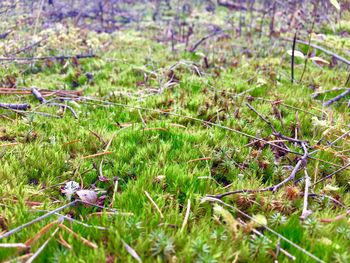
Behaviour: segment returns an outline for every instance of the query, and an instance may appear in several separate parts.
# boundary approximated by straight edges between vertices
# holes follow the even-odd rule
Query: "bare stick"
[[[48,106],[57,106],[67,108],[72,114],[75,119],[78,119],[78,116],[74,109],[70,106],[66,104],[56,103],[47,103]]]
[[[118,188],[119,179],[117,179],[116,181],[115,179],[115,184],[114,186],[112,198],[111,202],[110,207],[114,207],[113,206],[115,199],[115,198]]]
[[[96,55],[92,54],[83,54],[79,55],[63,56],[53,56],[35,57],[13,57],[9,58],[5,57],[0,58],[0,61],[24,61],[43,60],[58,60],[74,58],[78,59],[91,58],[96,57]]]
[[[278,189],[286,183],[294,179],[296,175],[296,174],[302,166],[306,167],[305,166],[307,162],[308,156],[308,152],[305,144],[303,143],[302,142],[302,146],[304,150],[304,154],[302,158],[300,158],[300,159],[297,163],[289,177],[288,177],[284,180],[278,184],[274,186],[270,187],[270,188],[272,192],[276,192]]]
[[[329,100],[323,104],[323,105],[327,107],[334,103],[335,102],[339,101],[341,99],[349,94],[350,94],[350,88],[348,89],[339,95]]]
[[[25,244],[28,246],[32,246],[32,244],[36,242],[39,239],[53,227],[60,222],[57,220],[54,221],[49,223],[40,230],[31,238],[27,240],[26,240]]]
[[[226,196],[231,195],[243,193],[251,193],[264,192],[269,191],[269,188],[262,188],[258,189],[248,189],[236,190],[228,192],[222,194],[214,195],[206,195],[209,197],[218,198],[216,199],[221,199]]]
[[[25,245],[27,244],[21,243],[0,243],[0,248],[27,248],[30,246]]]
[[[97,249],[99,247],[96,244],[80,236],[69,228],[63,224],[60,224],[59,227],[69,233],[73,235],[74,238],[80,241],[85,245],[93,249]]]
[[[217,202],[236,211],[240,214],[247,218],[256,223],[263,228],[275,235],[303,253],[309,257],[313,259],[318,262],[325,263],[324,261],[298,245],[285,237],[272,229],[265,225],[263,225],[258,221],[246,213],[236,207],[233,206],[228,204],[217,198],[206,197],[201,201],[203,202],[208,201]]]
[[[9,261],[5,261],[2,263],[13,263],[20,262],[24,262],[24,260],[32,256],[34,254],[32,253],[27,253],[29,254],[25,254],[21,256],[11,259],[7,260]]]
[[[324,218],[320,220],[320,221],[324,223],[328,223],[332,222],[339,221],[345,218],[350,214],[350,210],[347,210],[345,214],[343,214],[339,215],[334,218]]]
[[[245,104],[247,105],[249,109],[250,109],[255,113],[265,122],[269,125],[274,133],[277,133],[277,131],[273,125],[267,118],[262,115],[251,105],[247,102]]]
[[[71,222],[76,223],[83,226],[87,228],[95,228],[101,230],[109,230],[109,229],[105,227],[99,226],[90,225],[86,223],[80,221],[65,215],[63,215],[59,213],[53,213],[57,216]],[[50,212],[47,210],[31,210],[34,212]]]
[[[332,56],[337,59],[348,65],[350,65],[350,61],[343,57],[322,47],[311,43],[310,44],[307,42],[302,40],[298,40],[297,38],[296,42],[302,44],[307,45],[314,48],[319,50],[331,56]],[[282,40],[291,41],[293,41],[293,39],[289,38],[282,38]]]
[[[217,195],[206,195],[209,197],[220,199],[226,196],[241,193],[250,193],[263,192],[270,191],[275,192],[281,187],[288,182],[294,179],[299,169],[306,166],[307,160],[309,156],[306,146],[303,142],[302,146],[304,150],[304,154],[303,157],[301,157],[297,163],[289,176],[281,182],[275,185],[269,187],[258,189],[253,189],[237,190]]]
[[[304,220],[312,213],[311,210],[308,210],[308,193],[310,185],[310,178],[307,172],[306,168],[304,169],[305,175],[305,186],[304,195],[303,208],[302,213],[300,217],[301,220]]]
[[[44,97],[43,96],[42,94],[41,96],[40,90],[39,92],[36,88],[32,88],[32,93],[37,99],[40,103],[44,103],[45,101]]]
[[[290,259],[294,261],[296,260],[296,257],[288,252],[282,248],[279,247],[279,250],[286,256]],[[264,235],[260,232],[257,230],[253,228],[252,231],[253,232],[257,235],[261,237],[264,237]],[[246,224],[242,219],[239,218],[238,220],[243,226],[247,226],[247,222]],[[273,242],[270,239],[265,236],[265,238],[267,238],[268,242],[271,243]]]
[[[306,141],[300,140],[286,136],[285,136],[278,132],[277,131],[273,124],[265,117],[261,114],[251,105],[247,102],[246,101],[246,105],[255,113],[265,122],[271,127],[274,136],[289,141],[301,144],[302,143],[306,143]]]
[[[159,213],[161,218],[163,219],[164,217],[160,209],[156,203],[155,203],[150,195],[147,191],[144,191],[147,197],[154,207],[158,212]]]
[[[327,179],[332,177],[336,174],[344,170],[350,166],[350,163],[348,163],[348,164],[342,167],[330,174],[322,178],[316,182],[311,186],[313,186]]]
[[[339,91],[343,91],[349,89],[347,88],[334,88],[332,89],[326,90],[315,92],[312,94],[312,98],[314,99],[316,98],[320,95],[332,92]]]
[[[223,32],[223,30],[215,30],[215,31],[205,36],[195,43],[189,50],[190,52],[194,52],[200,45],[208,39],[217,35]]]
[[[40,103],[45,103],[46,100],[44,98],[41,93],[37,89],[33,87],[31,90],[32,94],[37,98]]]
[[[78,200],[75,200],[54,210],[51,211],[37,218],[9,231],[1,235],[0,236],[0,240],[9,236],[13,234],[18,232],[27,227],[44,219],[49,217],[57,212],[58,212],[78,202]]]
[[[95,102],[93,105],[103,106],[104,107],[109,106],[120,107],[124,107],[132,109],[140,109],[146,111],[154,112],[156,113],[174,116],[191,120],[215,127],[230,131],[235,133],[255,140],[260,141],[269,145],[285,151],[289,153],[295,154],[303,157],[303,153],[298,152],[290,150],[273,143],[249,134],[230,127],[224,126],[223,125],[207,121],[194,117],[186,115],[182,115],[177,113],[162,110],[143,107],[124,104],[100,100],[95,98],[87,97],[82,97],[79,99]],[[309,156],[309,159],[318,160],[321,162],[326,163],[335,167],[340,167],[340,165],[311,156]],[[96,102],[102,103],[104,104],[96,104]]]
[[[58,232],[59,228],[56,228],[54,232],[51,235],[40,247],[26,262],[27,263],[32,263],[35,259],[44,249],[50,241],[55,235]]]
[[[30,105],[28,104],[14,104],[4,103],[0,103],[0,108],[10,109],[17,110],[22,110],[24,111],[29,109],[30,107]]]
[[[308,195],[309,197],[313,197],[326,198],[330,200],[336,204],[342,207],[347,208],[345,205],[336,199],[330,196],[322,194],[309,193]]]

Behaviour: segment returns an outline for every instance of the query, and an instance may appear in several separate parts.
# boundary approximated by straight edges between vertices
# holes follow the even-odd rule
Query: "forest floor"
[[[61,28],[47,33],[52,50],[69,49],[71,54],[82,53],[87,46],[97,48],[96,57],[67,59],[7,62],[0,69],[1,86],[12,90],[1,90],[0,103],[28,103],[32,106],[27,111],[0,109],[0,232],[6,232],[67,204],[77,196],[63,193],[68,181],[76,181],[81,188],[80,199],[106,207],[102,209],[92,205],[74,203],[57,213],[73,217],[75,221],[53,214],[1,240],[1,244],[24,243],[28,248],[0,248],[0,261],[31,258],[42,245],[46,245],[36,259],[42,262],[133,262],[271,262],[276,258],[281,262],[314,262],[319,259],[328,262],[349,262],[350,229],[346,214],[349,209],[349,171],[345,168],[326,180],[318,181],[349,163],[349,109],[345,98],[327,107],[322,104],[342,92],[349,71],[340,64],[333,68],[328,66],[329,56],[321,52],[316,55],[327,61],[309,61],[301,82],[305,59],[296,56],[294,69],[295,81],[291,83],[291,58],[287,51],[292,49],[292,43],[278,39],[227,37],[207,42],[195,52],[171,50],[171,46],[155,40],[150,29],[149,37],[132,29],[107,35],[94,33],[71,27],[67,32]],[[41,103],[26,89],[34,87],[44,95],[45,90],[70,90],[64,94],[72,100],[55,100],[55,94],[46,93],[46,100],[57,104]],[[321,42],[337,54],[349,43],[326,31]],[[278,185],[292,174],[294,169],[296,178]],[[297,49],[306,54],[307,46],[297,45]],[[240,52],[249,43],[249,51]],[[219,194],[235,191],[226,197]],[[274,45],[263,45],[270,40]],[[315,44],[320,35],[314,35]],[[333,87],[342,88],[329,92]]]

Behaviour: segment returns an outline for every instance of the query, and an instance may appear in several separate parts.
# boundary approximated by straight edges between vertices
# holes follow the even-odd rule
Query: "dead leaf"
[[[305,58],[304,54],[300,51],[296,50],[294,50],[294,56],[297,57],[301,58]],[[287,52],[291,57],[293,52],[292,50],[288,50]]]
[[[328,65],[331,63],[326,60],[320,57],[311,57],[310,60],[314,61],[319,65],[321,66]]]
[[[83,202],[92,203],[92,204],[96,204],[97,198],[97,193],[91,190],[80,190],[76,192],[76,193]]]

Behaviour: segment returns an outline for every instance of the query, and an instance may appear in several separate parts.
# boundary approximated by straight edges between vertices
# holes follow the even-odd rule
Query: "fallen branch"
[[[80,221],[65,215],[63,215],[59,213],[53,213],[60,218],[58,219],[64,219],[71,222],[76,223],[83,226],[87,228],[95,228],[101,230],[109,230],[108,228],[100,226],[90,225],[86,223]],[[33,210],[30,212],[50,212],[47,210]]]
[[[308,199],[309,195],[308,193],[310,186],[310,178],[308,174],[306,169],[304,169],[305,175],[305,186],[304,195],[303,208],[302,213],[300,217],[301,220],[304,220],[312,213],[311,210],[308,210]]]
[[[72,107],[66,104],[56,103],[51,102],[46,104],[46,105],[50,106],[54,106],[63,107],[69,110],[72,114],[75,119],[78,119],[78,115]]]
[[[280,251],[286,256],[290,259],[294,261],[296,260],[296,257],[288,252],[282,248],[279,248]],[[252,231],[255,234],[261,237],[265,237],[268,241],[270,243],[272,243],[272,241],[257,230],[253,228]],[[249,225],[243,221],[243,220],[239,218],[238,220],[242,226],[246,227]]]
[[[20,231],[25,228],[33,224],[51,216],[52,215],[62,210],[75,204],[79,202],[79,200],[76,200],[69,203],[51,211],[39,217],[28,222],[13,229],[1,235],[0,236],[0,240],[9,236]]]
[[[252,139],[265,143],[269,145],[285,151],[289,153],[294,154],[299,156],[303,156],[303,153],[287,149],[281,146],[268,141],[250,134],[246,133],[230,127],[224,126],[220,124],[207,121],[194,117],[186,115],[182,115],[171,111],[168,111],[137,106],[130,105],[119,103],[111,102],[89,97],[80,97],[80,102],[90,104],[89,102],[93,102],[92,105],[103,107],[109,106],[120,107],[124,107],[132,109],[138,109],[151,112],[183,118],[201,123],[205,125],[211,126],[227,130],[232,132],[246,137]],[[333,166],[334,167],[341,167],[340,165],[311,156],[313,154],[319,150],[316,150],[309,154],[309,159],[316,160]]]
[[[308,196],[311,197],[326,198],[330,200],[336,204],[344,208],[346,208],[346,206],[342,203],[336,199],[330,196],[322,194],[309,193]]]
[[[329,100],[323,104],[323,105],[327,107],[343,98],[349,94],[350,94],[350,88],[348,89],[339,95]]]
[[[272,192],[275,192],[282,186],[286,183],[294,179],[296,175],[296,174],[301,168],[306,166],[307,161],[308,157],[308,152],[305,144],[302,144],[303,150],[304,148],[304,153],[303,157],[300,158],[289,177],[288,177],[281,182],[276,185],[269,188]]]
[[[342,171],[343,170],[344,170],[350,166],[350,163],[348,163],[348,164],[342,167],[330,174],[322,178],[313,184],[312,183],[312,187],[317,184],[323,181],[332,177],[336,174]]]
[[[29,109],[31,106],[28,104],[18,104],[4,103],[0,103],[0,108],[10,109],[17,110],[21,110],[25,111]]]
[[[307,45],[314,48],[319,50],[331,56],[332,56],[337,59],[348,65],[350,65],[350,61],[343,57],[322,47],[311,43],[310,44],[306,41],[297,39],[296,42],[302,44]],[[293,39],[289,38],[281,38],[282,40],[289,41],[293,41]]]
[[[304,149],[304,153],[303,157],[300,158],[289,176],[281,182],[275,185],[269,187],[257,189],[250,189],[238,190],[232,191],[217,195],[206,195],[209,197],[214,198],[221,199],[226,196],[241,193],[247,193],[266,192],[268,191],[275,192],[281,187],[288,182],[294,179],[296,175],[297,172],[302,168],[306,166],[307,160],[309,156],[307,149],[304,143],[302,146]]]
[[[26,262],[27,263],[32,263],[35,259],[44,249],[50,241],[55,235],[58,232],[59,228],[56,228],[55,230],[45,242],[40,247]]]
[[[34,57],[4,57],[0,58],[0,61],[25,61],[42,60],[58,60],[69,59],[73,58],[76,59],[93,58],[97,56],[94,54],[80,54],[82,55],[78,55],[60,56],[52,56]]]
[[[215,30],[215,31],[205,36],[195,43],[189,50],[189,52],[193,52],[204,42],[208,39],[217,35],[223,32],[223,30]]]
[[[315,261],[324,263],[324,261],[319,258],[292,241],[288,239],[279,233],[277,232],[265,225],[260,222],[253,217],[234,206],[228,204],[219,199],[210,197],[204,197],[206,198],[202,199],[202,203],[207,201],[216,202],[230,208],[231,209],[235,211],[254,222],[263,228],[286,242],[295,248],[309,257],[315,260]]]
[[[41,93],[37,89],[33,87],[31,90],[32,93],[40,103],[45,103],[46,101],[43,97]]]
[[[42,95],[44,97],[56,96],[65,97],[73,97],[80,96],[82,95],[82,91],[64,90],[47,90],[43,89],[41,90],[37,89]],[[24,89],[4,88],[0,88],[0,95],[32,95],[31,89]]]
[[[59,228],[60,228],[73,235],[74,238],[81,241],[83,244],[93,249],[97,249],[99,247],[96,244],[80,236],[76,233],[66,226],[62,224],[59,224]]]

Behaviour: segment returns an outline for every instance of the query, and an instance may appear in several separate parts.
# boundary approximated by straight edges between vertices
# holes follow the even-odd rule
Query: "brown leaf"
[[[83,202],[87,202],[89,203],[96,204],[97,199],[97,195],[96,192],[89,190],[80,190],[76,192],[76,193]]]

